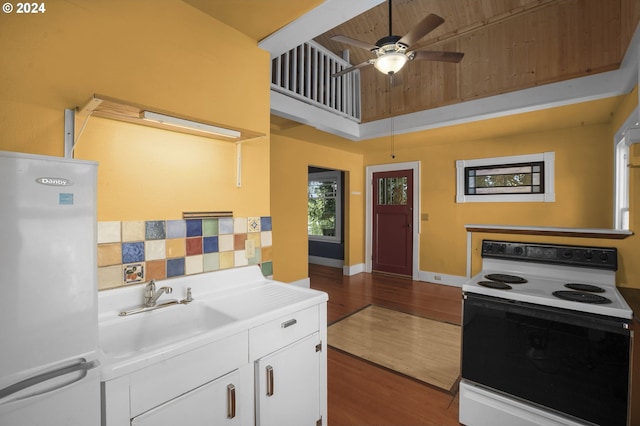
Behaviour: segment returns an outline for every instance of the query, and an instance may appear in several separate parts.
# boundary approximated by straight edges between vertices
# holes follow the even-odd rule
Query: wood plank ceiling
[[[434,13],[444,18],[445,22],[409,49],[456,51],[466,53],[460,64],[418,61],[410,62],[391,80],[372,67],[361,70],[363,122],[376,120],[504,93],[607,71],[619,68],[640,17],[640,0],[393,0],[393,35],[404,35],[426,15]],[[388,4],[384,3],[363,14],[315,38],[317,42],[339,55],[348,48],[351,64],[358,64],[374,57],[372,52],[330,40],[331,36],[341,34],[373,44],[379,39],[388,35]]]

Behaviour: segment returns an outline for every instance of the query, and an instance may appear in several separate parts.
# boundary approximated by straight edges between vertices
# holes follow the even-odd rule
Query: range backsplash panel
[[[98,222],[98,282],[99,290],[144,282],[154,279],[158,280],[250,265],[259,265],[264,275],[270,278],[273,274],[272,257],[272,236],[271,217],[261,217],[172,220],[123,221]]]

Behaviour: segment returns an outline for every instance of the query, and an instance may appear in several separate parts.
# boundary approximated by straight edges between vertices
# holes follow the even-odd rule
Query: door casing
[[[419,280],[420,240],[419,242],[420,228],[420,161],[408,162],[369,166],[366,167],[366,193],[365,248],[365,272],[372,273],[372,239],[373,226],[372,222],[373,206],[373,174],[379,172],[411,169],[413,172],[413,244],[412,280]]]

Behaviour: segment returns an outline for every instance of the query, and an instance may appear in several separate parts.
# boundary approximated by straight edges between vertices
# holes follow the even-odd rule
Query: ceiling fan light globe
[[[377,58],[377,59],[374,65],[376,69],[377,69],[384,74],[388,75],[392,75],[396,73],[402,69],[407,62],[409,58],[405,54],[396,52],[389,52]]]

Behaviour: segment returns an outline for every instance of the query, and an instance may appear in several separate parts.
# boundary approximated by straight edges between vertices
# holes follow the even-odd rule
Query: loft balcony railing
[[[349,62],[331,52],[313,41],[309,41],[288,51],[272,60],[271,81],[271,89],[278,92],[323,109],[343,116],[357,122],[361,121],[360,78],[359,72],[352,72],[336,78],[330,75],[351,66]]]

